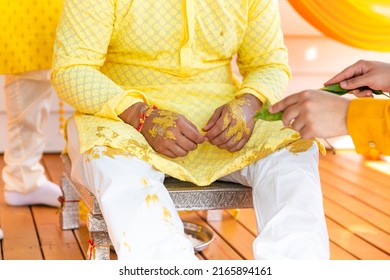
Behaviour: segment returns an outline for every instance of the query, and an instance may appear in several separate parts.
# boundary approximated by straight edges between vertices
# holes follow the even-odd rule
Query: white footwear
[[[60,197],[62,196],[62,192],[60,187],[54,183],[47,180],[45,180],[39,183],[39,187],[35,190],[31,192],[27,193],[22,193],[14,191],[4,191],[4,199],[7,204],[13,206],[41,205],[44,205],[54,207],[60,207]]]

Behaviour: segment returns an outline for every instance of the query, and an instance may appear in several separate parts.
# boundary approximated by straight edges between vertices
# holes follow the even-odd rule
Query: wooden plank
[[[239,213],[237,217],[238,221],[242,224],[246,226],[246,227],[252,234],[256,235],[257,230],[255,218],[255,213],[253,209],[239,209]],[[334,243],[330,242],[330,259],[333,260],[351,260],[358,259],[352,255],[348,252]],[[232,216],[236,215],[235,214],[234,212],[232,213],[229,211]]]
[[[332,183],[329,177],[323,178],[321,179],[323,187],[323,192],[324,196],[334,203],[346,209],[354,214],[358,217],[378,228],[390,234],[390,216],[381,212],[370,206],[352,197],[345,194],[332,186]]]
[[[34,220],[31,215],[30,207],[25,206],[23,207],[17,207],[9,206],[5,204],[3,195],[4,191],[4,183],[0,175],[0,215],[1,227],[4,233],[4,238],[1,243],[2,249],[2,254],[1,258],[7,260],[41,260],[43,257],[40,247],[39,240],[35,230]],[[4,159],[2,154],[0,157],[0,170],[2,170],[4,166]]]
[[[58,185],[60,185],[60,179],[62,175],[64,168],[62,161],[59,154],[46,154],[43,158],[43,165],[44,165],[48,175],[48,178]]]
[[[38,206],[32,206],[33,212],[35,220],[38,234],[41,242],[44,258],[48,260],[57,260],[61,259],[68,260],[82,260],[84,257],[73,231],[62,231],[60,224],[60,213],[58,209],[52,207]],[[60,175],[62,172],[62,164],[58,154],[47,154],[43,159],[43,164],[45,167],[48,178],[57,184],[59,184],[60,179]]]
[[[370,167],[368,163],[375,161],[370,160],[366,159],[363,155],[351,151],[349,152],[344,152],[337,154],[336,162],[340,164],[344,164],[349,170],[354,171],[354,168],[360,167],[366,171],[361,175],[365,175],[367,178],[378,182],[379,183],[383,183],[383,180],[389,180],[390,176],[388,172],[383,172],[390,169],[390,163],[380,160],[378,160],[375,162],[384,164],[383,170],[379,170],[375,168]],[[390,189],[390,186],[387,185],[387,188]]]
[[[357,258],[363,260],[389,260],[390,256],[374,246],[363,239],[354,234],[342,226],[331,219],[327,218],[327,222],[330,240]]]
[[[386,187],[384,183],[384,179],[377,180],[377,172],[364,166],[364,164],[360,162],[355,165],[348,162],[343,154],[337,154],[325,157],[324,156],[324,160],[320,162],[320,168],[329,172],[334,173],[338,177],[355,185],[359,186],[367,191],[372,192],[378,195],[386,198],[390,193],[388,187]],[[389,177],[386,176],[386,180],[388,181]],[[375,185],[375,188],[371,187]]]
[[[335,203],[327,199],[324,199],[324,206],[326,210],[326,215],[330,218],[335,222],[344,227],[345,229],[376,247],[381,249],[382,253],[377,255],[379,256],[387,257],[384,259],[390,259],[390,234],[383,231],[370,224],[347,210],[341,207]]]
[[[86,222],[81,220],[80,223],[80,225],[78,229],[73,230],[80,247],[83,254],[84,259],[87,259],[87,253],[89,246],[89,241],[90,237]]]
[[[359,184],[355,184],[348,181],[341,177],[335,175],[334,172],[323,169],[325,168],[320,168],[320,174],[323,182],[325,181],[330,185],[328,186],[340,191],[344,193],[348,196],[355,199],[360,201],[363,203],[368,205],[376,210],[385,214],[390,212],[390,201],[371,191],[361,187]]]
[[[63,231],[60,226],[58,209],[42,206],[33,206],[33,213],[35,218],[37,231],[39,236],[45,260],[82,260],[84,258],[77,240],[74,235],[73,231]]]
[[[239,209],[239,214],[237,217],[239,222],[243,224],[245,224],[249,231],[250,231],[254,234],[256,234],[256,229],[255,214],[253,209]],[[356,257],[351,254],[347,251],[340,247],[336,244],[332,242],[330,242],[330,258],[333,260],[350,260],[357,259]],[[327,193],[327,189],[329,188],[328,184],[326,184],[322,186],[325,190],[324,194],[325,193]],[[232,216],[235,213],[231,213]],[[367,209],[363,209],[361,210],[365,210]]]
[[[332,242],[330,242],[330,259],[333,260],[357,260],[357,258],[336,244]]]
[[[244,259],[249,260],[253,260],[254,258],[252,246],[255,236],[249,232],[234,218],[227,212],[223,210],[222,221],[209,221],[208,223],[212,229],[220,235],[225,241],[229,243],[232,248]],[[242,241],[245,240],[245,242]]]
[[[390,177],[382,173],[372,169],[366,167],[360,162],[348,161],[348,158],[342,154],[337,154],[332,156],[334,160],[330,161],[330,159],[324,156],[324,160],[320,162],[320,167],[326,170],[335,172],[335,176],[342,178],[365,189],[383,197],[388,200],[390,200],[390,189],[389,184],[384,183],[389,181]]]
[[[253,208],[246,208],[244,209],[239,209],[227,210],[228,213],[234,218],[236,218],[239,223],[255,236],[257,236],[257,227],[256,222],[255,213]]]
[[[36,233],[33,219],[29,207],[19,207],[5,206],[2,210],[2,226],[5,236],[2,242],[3,244],[3,249],[4,259],[9,260],[39,260],[43,259],[38,237]]]
[[[189,211],[187,212],[179,212],[180,217],[184,221],[195,223],[208,228],[214,232],[215,238],[213,242],[200,253],[203,259],[210,260],[242,260],[242,257],[233,249],[231,247],[227,241],[206,222],[201,218],[201,214],[193,211]]]
[[[363,162],[364,166],[368,167],[367,168],[375,170],[381,173],[387,175],[385,176],[390,176],[390,156],[388,160],[389,161],[385,161],[385,157],[383,160],[367,160]]]
[[[46,166],[46,170],[48,170],[49,175],[52,181],[60,185],[60,181],[63,174],[64,167],[61,159],[59,154],[46,154],[44,158],[44,165]],[[73,233],[80,249],[81,254],[83,259],[87,259],[87,254],[89,243],[89,238],[90,240],[89,234],[84,216],[80,216],[80,227],[77,229],[68,231]],[[116,255],[111,255],[112,259],[116,259]]]

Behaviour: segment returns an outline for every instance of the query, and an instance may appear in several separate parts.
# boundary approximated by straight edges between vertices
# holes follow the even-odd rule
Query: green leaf
[[[263,105],[256,113],[254,117],[254,119],[260,119],[266,121],[275,121],[282,120],[282,112],[275,113],[273,114],[268,111],[269,106],[270,104],[268,100],[266,100]]]
[[[335,84],[331,85],[321,88],[321,90],[333,93],[340,95],[343,95],[349,92],[351,90],[348,90],[341,88],[339,84]]]
[[[331,85],[321,88],[321,90],[333,93],[340,95],[343,95],[353,90],[348,90],[341,88],[339,84],[334,84],[332,85]],[[385,95],[387,96],[383,91],[379,90],[374,90],[368,87],[369,86],[366,86],[358,88],[360,91],[366,90],[369,90],[373,92],[373,94],[380,95]]]
[[[370,90],[374,93],[372,94],[381,95],[385,95],[383,91],[379,90],[374,90],[366,86],[364,87],[359,88],[359,90]]]

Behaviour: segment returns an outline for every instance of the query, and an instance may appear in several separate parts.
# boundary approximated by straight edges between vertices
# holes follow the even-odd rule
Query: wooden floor
[[[334,155],[329,152],[326,156],[320,156],[320,168],[324,199],[324,205],[330,241],[331,259],[338,260],[364,259],[369,260],[390,260],[390,164],[383,162],[367,162],[360,156],[352,152],[341,152]],[[0,244],[0,259],[13,260],[17,259],[30,260],[36,259],[57,260],[76,260],[85,259],[89,239],[85,222],[78,230],[61,231],[59,223],[59,214],[57,209],[42,206],[22,207],[13,207],[5,205],[3,197],[3,182],[0,180],[0,225],[4,232],[5,237]],[[215,231],[216,239],[197,256],[202,259],[217,260],[231,259],[235,260],[246,259],[253,259],[252,243],[255,238],[256,228],[253,209],[240,209],[236,210],[223,211],[223,221],[206,223],[201,212],[191,212],[181,213],[181,219],[201,224]],[[57,154],[48,154],[43,157],[43,162],[47,169],[49,178],[58,184],[62,171],[62,164]],[[0,168],[4,166],[3,157],[0,154]],[[112,253],[114,259],[116,253]]]

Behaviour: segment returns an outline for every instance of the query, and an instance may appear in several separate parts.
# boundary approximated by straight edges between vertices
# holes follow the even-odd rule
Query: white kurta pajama
[[[252,136],[242,150],[232,153],[205,142],[185,157],[170,159],[155,152],[137,130],[119,119],[118,115],[134,103],[143,102],[183,114],[200,129],[205,125],[216,108],[246,93],[252,94],[262,101],[269,99],[272,103],[282,98],[289,72],[276,1],[170,0],[156,2],[151,0],[117,1],[83,1],[67,0],[64,7],[64,13],[57,32],[52,80],[58,95],[78,110],[67,126],[67,150],[72,162],[72,177],[88,187],[96,195],[107,224],[110,236],[120,259],[194,259],[192,245],[185,239],[181,222],[163,184],[164,174],[205,186],[217,179],[237,180],[253,188],[256,215],[260,233],[254,244],[254,256],[259,259],[329,259],[328,240],[322,205],[321,189],[318,177],[318,148],[315,141],[303,141],[295,131],[284,128],[281,122],[269,122],[257,121]],[[238,54],[238,65],[243,77],[242,84],[236,85],[229,62],[234,53]]]
[[[50,71],[53,45],[56,28],[62,5],[62,0],[0,0],[0,75],[5,74],[5,87],[4,85],[7,119],[7,134],[8,144],[4,154],[5,166],[2,173],[6,191],[10,191],[24,194],[36,190],[40,184],[46,180],[43,167],[40,163],[45,145],[44,130],[49,112],[51,94],[55,94],[50,79]]]
[[[4,90],[5,90],[7,117],[7,133],[8,143],[4,158],[6,164],[2,172],[5,190],[26,193],[33,191],[38,188],[38,185],[46,180],[45,171],[40,162],[46,144],[44,131],[49,113],[50,103],[50,95],[55,94],[50,79],[50,74],[49,70],[38,70],[17,74],[10,74],[6,76]]]

